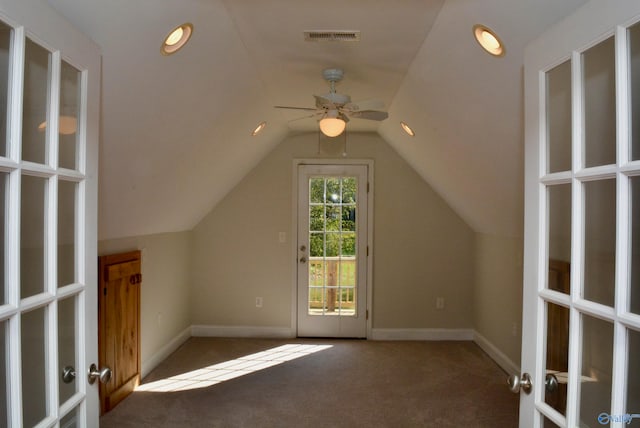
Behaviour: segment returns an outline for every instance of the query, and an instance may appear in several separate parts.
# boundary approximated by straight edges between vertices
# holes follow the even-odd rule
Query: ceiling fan
[[[384,120],[388,118],[388,113],[382,110],[385,108],[381,101],[374,100],[355,103],[351,101],[350,95],[336,93],[335,88],[335,84],[342,80],[344,73],[342,69],[324,69],[323,76],[330,86],[330,92],[321,96],[314,95],[316,108],[306,107],[276,106],[274,108],[313,111],[311,115],[300,118],[299,119],[314,117],[319,117],[319,126],[321,131],[328,137],[335,137],[341,134],[346,128],[346,124],[350,118],[355,118],[379,121]]]

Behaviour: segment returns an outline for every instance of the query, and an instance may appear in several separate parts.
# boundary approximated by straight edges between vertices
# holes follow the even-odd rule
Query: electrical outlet
[[[263,298],[261,297],[256,297],[255,302],[255,304],[257,308],[261,308],[263,305]]]
[[[436,309],[441,310],[443,310],[445,306],[445,301],[444,297],[437,297],[436,300]]]
[[[513,337],[517,337],[518,333],[518,324],[515,322],[513,322],[512,327],[512,335]]]

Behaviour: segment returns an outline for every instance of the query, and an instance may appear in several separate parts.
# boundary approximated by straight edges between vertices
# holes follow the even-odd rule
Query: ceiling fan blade
[[[318,109],[316,108],[299,107],[285,106],[274,106],[274,108],[284,109],[303,110],[310,111],[314,111]]]
[[[380,100],[363,100],[361,101],[348,103],[343,107],[346,109],[353,112],[355,111],[372,110],[376,110],[381,111],[385,109],[384,103]]]
[[[317,111],[315,113],[297,118],[289,120],[288,123],[300,120],[312,118],[316,117],[323,114],[325,112]]]
[[[363,119],[380,121],[384,120],[388,118],[388,113],[384,111],[368,110],[361,110],[349,113],[350,117]]]
[[[334,102],[330,99],[322,96],[314,95],[314,97],[316,101],[316,106],[319,108],[323,108],[336,109]]]

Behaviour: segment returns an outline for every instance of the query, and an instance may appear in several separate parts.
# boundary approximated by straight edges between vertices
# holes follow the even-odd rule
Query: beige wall
[[[518,366],[520,363],[522,303],[522,270],[523,262],[522,257],[523,242],[522,238],[510,238],[478,233],[476,237],[475,265],[476,275],[474,294],[474,322],[475,330],[495,346],[513,362]]]
[[[375,172],[373,314],[373,328],[471,328],[473,324],[472,313],[474,233],[395,151],[376,134],[349,134],[347,158],[373,159]],[[293,265],[290,236],[293,227],[292,210],[292,168],[294,159],[318,157],[317,135],[313,133],[288,137],[239,183],[193,230],[193,287],[191,297],[192,323],[198,325],[237,326],[290,327],[292,310],[292,273]],[[445,297],[445,309],[436,311],[435,297]],[[278,232],[287,232],[287,243],[278,243]],[[255,308],[255,297],[264,298],[263,308]]]
[[[99,255],[112,254],[136,250],[142,250],[142,272],[143,280],[141,290],[141,359],[143,365],[173,339],[191,325],[189,310],[190,258],[190,246],[191,236],[190,232],[179,232],[100,241],[98,245]]]

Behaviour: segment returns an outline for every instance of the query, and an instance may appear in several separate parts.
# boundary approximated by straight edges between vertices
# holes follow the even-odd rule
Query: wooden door
[[[141,255],[139,250],[127,253],[103,256],[99,258],[100,292],[99,297],[99,357],[101,366],[107,366],[112,368],[113,374],[111,381],[101,385],[100,393],[101,413],[109,411],[133,391],[140,381],[140,315]]]

